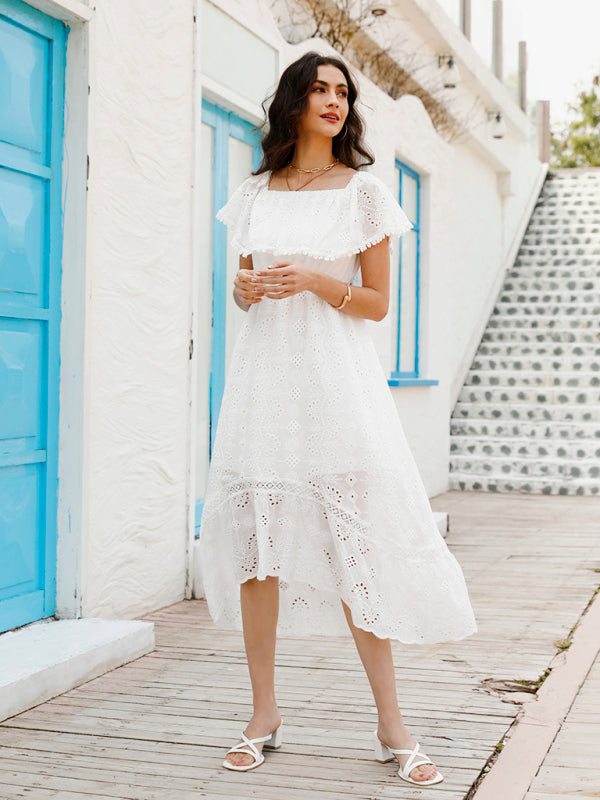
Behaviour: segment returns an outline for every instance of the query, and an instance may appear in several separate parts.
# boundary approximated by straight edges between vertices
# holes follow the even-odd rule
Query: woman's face
[[[318,67],[317,76],[310,90],[306,107],[298,123],[298,134],[319,134],[332,138],[341,132],[348,114],[348,87],[343,72],[333,65],[326,64]]]

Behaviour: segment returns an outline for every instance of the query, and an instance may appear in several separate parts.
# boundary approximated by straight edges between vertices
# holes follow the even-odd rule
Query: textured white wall
[[[182,599],[185,591],[189,460],[189,344],[190,322],[193,62],[193,0],[98,0],[90,31],[89,170],[87,221],[87,285],[84,431],[83,612],[84,616],[129,616]]]
[[[478,322],[486,307],[491,311],[495,287],[506,266],[506,255],[540,169],[533,125],[528,139],[509,125],[507,137],[498,143],[489,138],[489,153],[468,138],[449,144],[438,136],[420,99],[408,94],[395,101],[353,68],[354,75],[359,79],[363,115],[367,124],[366,138],[377,160],[371,169],[393,190],[395,157],[417,171],[422,179],[421,220],[421,377],[439,379],[439,386],[395,387],[391,389],[412,451],[430,496],[448,489],[449,421],[454,402],[452,386],[463,377],[479,340]],[[389,375],[391,350],[395,321],[390,313],[383,322],[370,326],[384,368]],[[285,46],[284,63],[289,63],[310,48],[333,53],[322,41],[312,41],[294,47]],[[510,169],[511,196],[501,196],[497,164]]]

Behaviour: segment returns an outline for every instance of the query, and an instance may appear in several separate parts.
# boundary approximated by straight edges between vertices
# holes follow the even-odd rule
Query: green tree
[[[574,114],[574,119],[560,132],[552,134],[552,155],[551,166],[555,168],[600,167],[600,75],[596,75],[593,79],[591,87],[589,91],[584,90],[578,93],[576,102],[570,105],[570,109]]]

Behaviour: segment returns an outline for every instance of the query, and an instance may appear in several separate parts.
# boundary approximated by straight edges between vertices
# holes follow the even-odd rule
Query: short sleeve
[[[257,194],[268,180],[269,173],[263,173],[259,175],[253,175],[246,179],[234,192],[226,204],[216,213],[216,218],[228,226],[229,230],[229,243],[243,255],[248,255],[253,251],[250,242],[250,227],[252,207]]]
[[[386,236],[391,240],[399,237],[411,229],[413,225],[387,186],[378,178],[370,173],[363,172],[357,185],[356,196],[361,241],[360,246],[361,251],[379,242]]]

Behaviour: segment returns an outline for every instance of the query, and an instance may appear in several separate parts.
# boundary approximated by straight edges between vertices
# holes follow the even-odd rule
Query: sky
[[[552,127],[558,126],[568,118],[568,103],[574,101],[578,90],[591,87],[592,76],[600,73],[600,0],[504,0],[504,79],[518,70],[518,40],[526,40],[528,49],[528,101],[550,100]],[[491,63],[492,0],[472,0],[472,43],[487,63]],[[454,21],[458,22],[460,0],[437,0]]]

